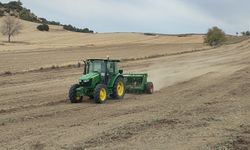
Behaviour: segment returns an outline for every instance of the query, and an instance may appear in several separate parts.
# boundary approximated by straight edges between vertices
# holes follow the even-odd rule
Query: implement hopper
[[[126,92],[129,93],[145,93],[152,94],[154,90],[154,87],[152,82],[148,82],[147,80],[148,76],[148,74],[144,73],[142,74],[123,74],[125,83],[126,85]]]

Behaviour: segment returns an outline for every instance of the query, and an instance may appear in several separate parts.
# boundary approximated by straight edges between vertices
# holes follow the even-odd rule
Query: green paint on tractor
[[[125,74],[123,75],[125,80],[126,86],[126,92],[129,93],[145,93],[152,94],[153,92],[153,83],[151,82],[147,82],[148,74],[144,73],[140,74],[135,74],[131,73],[129,74]]]
[[[73,103],[81,102],[84,96],[87,96],[93,99],[97,103],[103,103],[110,97],[114,99],[122,99],[126,93],[146,93],[153,94],[153,82],[147,82],[148,75],[146,73],[142,74],[123,74],[123,70],[119,70],[118,65],[121,60],[101,59],[89,59],[84,62],[84,71],[79,80],[79,83],[72,85],[69,91],[69,100]]]

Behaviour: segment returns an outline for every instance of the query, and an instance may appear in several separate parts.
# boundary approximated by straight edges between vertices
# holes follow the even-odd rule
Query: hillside
[[[200,35],[191,35],[187,37],[169,36],[159,36],[161,35],[153,36],[147,36],[142,33],[108,33],[88,34],[72,32],[67,31],[62,28],[62,26],[49,25],[51,30],[48,32],[42,32],[37,30],[36,28],[38,24],[26,21],[21,20],[23,27],[20,34],[14,37],[14,43],[10,44],[6,43],[6,37],[0,35],[0,50],[8,49],[9,50],[27,49],[48,48],[63,48],[67,47],[86,46],[95,46],[116,44],[137,43],[159,43],[157,44],[164,43],[203,43],[203,37]],[[1,23],[3,18],[0,18]],[[19,47],[22,46],[22,48]]]
[[[21,24],[23,25],[21,32],[16,36],[14,36],[11,43],[7,43],[7,37],[0,35],[0,58],[1,68],[0,66],[1,73],[8,71],[15,72],[19,72],[25,70],[30,70],[37,69],[41,67],[49,67],[53,65],[57,65],[61,66],[75,63],[84,58],[106,57],[108,55],[111,57],[122,59],[129,59],[149,57],[159,55],[173,54],[185,51],[192,51],[198,49],[202,49],[206,47],[203,43],[203,35],[185,35],[187,36],[157,34],[131,33],[97,33],[93,34],[73,32],[65,30],[61,25],[49,25],[50,29],[49,32],[42,32],[37,30],[37,27],[40,23],[28,21],[20,19]],[[17,15],[20,11],[16,11],[13,13]],[[3,21],[4,17],[0,18],[0,23]],[[33,13],[29,14],[37,18]]]
[[[80,46],[108,45],[130,43],[147,43],[149,39],[149,41],[155,43],[202,43],[202,35],[196,35],[194,36],[190,35],[187,37],[182,37],[178,38],[177,35],[175,37],[162,35],[161,34],[154,36],[146,34],[144,35],[140,33],[117,33],[95,34],[79,34],[71,32],[67,32],[67,30],[74,31],[82,30],[74,27],[70,25],[63,25],[59,22],[55,21],[48,21],[47,19],[39,17],[33,13],[30,9],[25,8],[21,2],[22,1],[12,1],[8,3],[0,3],[0,17],[6,15],[16,16],[21,19],[21,21],[23,28],[20,35],[14,37],[14,44],[9,44],[5,43],[5,38],[1,36],[0,39],[0,50],[4,50],[6,45],[8,50],[12,50],[21,49],[18,47],[22,46],[22,49],[47,48],[58,48]],[[40,23],[49,24],[50,32],[38,32],[36,28]],[[91,33],[94,31],[86,29]],[[0,18],[0,24],[3,18],[4,17]]]
[[[22,1],[11,1],[7,3],[1,3],[0,1],[0,16],[7,16],[5,15],[15,16],[24,20],[31,21],[31,22],[44,23],[48,20],[41,18],[40,18],[33,13],[32,13],[30,9],[25,8],[21,2]]]
[[[31,69],[54,65],[61,65],[75,63],[83,58],[100,57],[105,57],[108,55],[115,58],[140,58],[155,55],[170,54],[185,51],[192,51],[192,50],[204,48],[203,41],[203,37],[200,35],[192,35],[184,37],[156,35],[157,36],[148,36],[141,33],[103,33],[93,34],[79,33],[67,31],[58,26],[50,25],[51,30],[48,32],[41,32],[36,29],[37,23],[30,22],[21,20],[23,28],[20,34],[14,37],[14,43],[6,43],[7,37],[0,35],[0,61],[1,65],[0,70],[5,71],[18,71]],[[28,55],[29,59],[26,59]],[[1,23],[2,18],[0,20]]]
[[[37,26],[40,24],[37,16],[35,15],[29,10],[20,6],[16,8],[11,13],[16,16],[20,15],[23,10],[27,11],[29,15],[36,19],[33,22],[20,19],[20,21],[23,27],[19,35],[13,37],[12,43],[5,42],[8,38],[0,34],[0,58],[1,68],[0,66],[1,73],[6,71],[17,72],[25,70],[30,70],[37,69],[41,67],[48,67],[54,65],[58,65],[60,66],[75,63],[84,58],[103,57],[108,56],[121,59],[129,59],[149,57],[157,55],[162,55],[179,53],[185,51],[191,51],[206,48],[203,43],[203,35],[173,35],[155,34],[133,33],[97,33],[93,34],[73,32],[65,30],[62,25],[49,25],[50,29],[49,32],[42,32],[37,30]],[[0,5],[2,9],[10,6]],[[0,23],[3,21],[4,17],[0,18]]]
[[[94,31],[89,29],[90,28],[79,28],[75,27],[70,24],[65,25],[60,23],[61,22],[54,21],[50,21],[44,18],[39,17],[33,13],[32,12],[31,10],[24,7],[21,1],[19,0],[17,1],[11,1],[7,3],[1,3],[0,1],[0,17],[11,15],[9,16],[14,16],[23,20],[43,24],[56,25],[63,26],[64,29],[70,31],[86,33],[94,33]]]

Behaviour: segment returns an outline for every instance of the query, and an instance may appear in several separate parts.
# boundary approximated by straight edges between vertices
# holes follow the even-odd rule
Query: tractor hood
[[[80,81],[84,81],[92,79],[100,75],[98,74],[100,73],[94,72],[92,72],[85,75],[83,75],[80,77]]]

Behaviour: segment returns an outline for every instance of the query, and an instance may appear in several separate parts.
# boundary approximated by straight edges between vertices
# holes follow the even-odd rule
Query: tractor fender
[[[125,77],[121,74],[118,74],[113,77],[111,79],[108,84],[109,89],[110,88],[113,88],[116,80],[118,80],[116,79],[120,77],[123,78]]]

